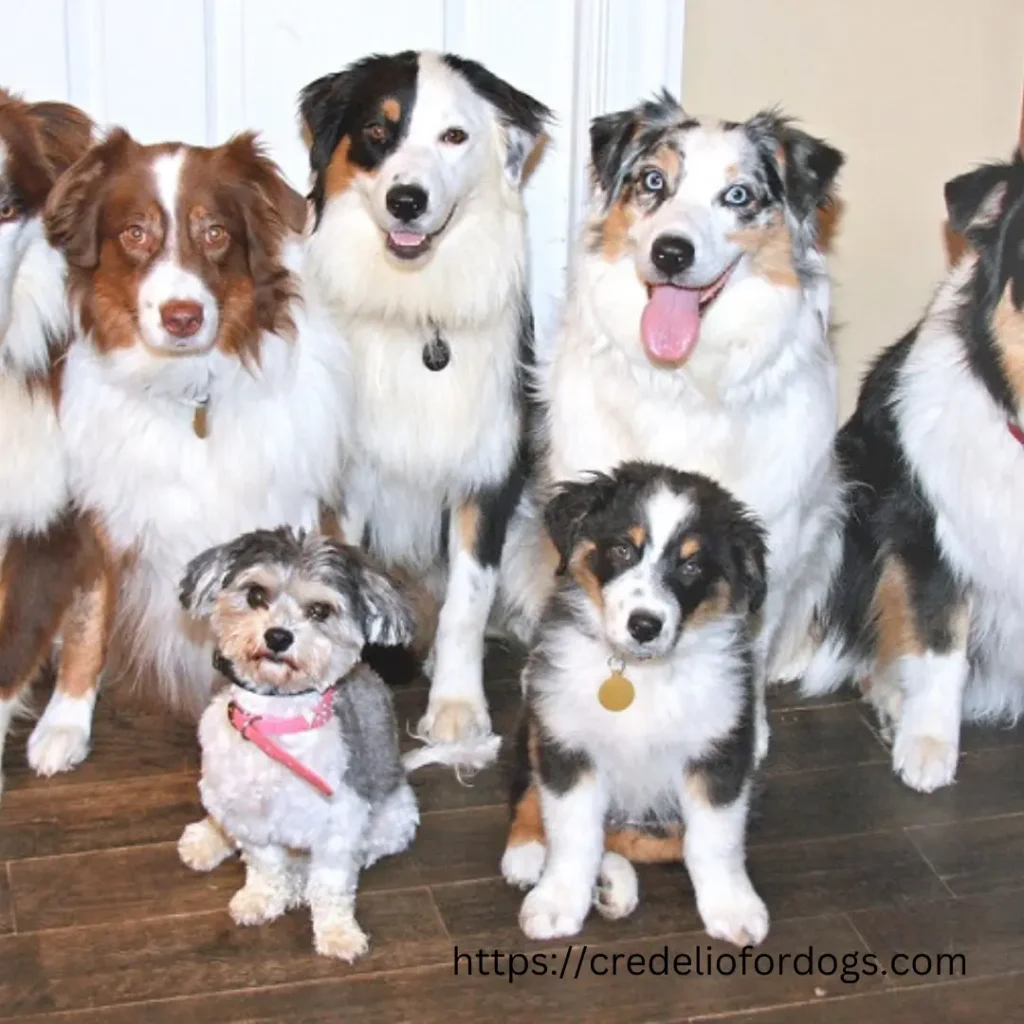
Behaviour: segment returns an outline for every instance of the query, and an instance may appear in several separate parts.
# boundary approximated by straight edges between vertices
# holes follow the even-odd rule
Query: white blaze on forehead
[[[705,205],[723,189],[730,180],[729,169],[739,167],[743,157],[740,144],[735,132],[727,132],[721,129],[702,126],[687,133],[683,146],[683,174],[677,195],[681,198]]]
[[[432,52],[420,53],[415,99],[406,139],[409,144],[426,146],[435,144],[443,131],[451,126],[463,127],[470,133],[488,122],[490,105],[477,95],[462,75],[447,65],[439,54]]]
[[[1,137],[0,140],[0,179],[3,179],[6,169],[8,154],[7,145]]]
[[[674,492],[663,486],[657,489],[647,501],[645,509],[648,532],[648,549],[652,558],[658,558],[678,533],[681,527],[694,517],[695,509],[694,504],[689,497]]]
[[[182,173],[187,151],[182,147],[171,153],[158,156],[152,166],[157,196],[164,220],[164,238],[160,252],[142,280],[139,293],[140,322],[144,339],[153,348],[201,350],[209,347],[215,339],[219,323],[219,317],[215,297],[198,274],[182,266],[180,248],[181,235],[188,230],[187,220],[182,223],[179,214],[182,207],[181,184]],[[198,303],[203,308],[203,324],[199,331],[184,344],[172,338],[162,325],[161,307],[172,301],[190,301]]]

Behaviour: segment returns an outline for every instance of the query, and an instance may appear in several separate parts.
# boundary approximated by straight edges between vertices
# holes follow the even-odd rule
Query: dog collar
[[[1019,444],[1024,445],[1024,429],[1014,420],[1011,419],[1007,421],[1007,426],[1010,433]]]
[[[287,717],[254,714],[246,711],[234,700],[229,701],[227,709],[229,722],[245,740],[252,742],[266,755],[309,783],[327,798],[333,796],[333,790],[328,783],[273,741],[272,736],[290,735],[315,730],[329,723],[334,716],[333,702],[336,688],[332,687],[324,692],[312,711],[302,715]]]

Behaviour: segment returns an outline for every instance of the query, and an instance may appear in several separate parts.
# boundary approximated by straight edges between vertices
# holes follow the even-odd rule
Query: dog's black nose
[[[290,630],[279,627],[271,627],[265,631],[264,640],[267,647],[272,653],[280,653],[285,651],[292,645],[294,638],[293,634]]]
[[[695,251],[693,243],[682,235],[663,235],[656,239],[652,246],[651,253],[651,259],[657,269],[669,277],[679,274],[689,268],[694,263]]]
[[[627,628],[632,637],[640,643],[646,643],[655,639],[661,632],[663,624],[661,618],[652,613],[644,611],[636,611],[631,613],[627,621]]]
[[[388,191],[386,197],[386,205],[389,212],[399,220],[406,223],[413,221],[426,210],[428,203],[428,194],[421,186],[413,184],[405,184],[392,186]]]

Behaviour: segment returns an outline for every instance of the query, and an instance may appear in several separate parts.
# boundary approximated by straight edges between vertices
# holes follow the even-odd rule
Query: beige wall
[[[1024,0],[687,0],[683,101],[689,112],[741,120],[760,107],[778,104],[843,150],[848,158],[839,182],[843,205],[831,261],[836,284],[834,309],[844,414],[852,407],[860,375],[870,357],[916,321],[946,263],[942,183],[984,159],[1007,157],[1019,134],[1024,73]]]

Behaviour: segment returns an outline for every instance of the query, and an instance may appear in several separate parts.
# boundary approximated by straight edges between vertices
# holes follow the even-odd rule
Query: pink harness
[[[263,753],[315,787],[325,797],[333,797],[333,789],[325,780],[308,768],[273,741],[272,736],[290,735],[321,728],[334,718],[333,703],[335,691],[333,687],[323,693],[312,714],[289,717],[280,717],[254,714],[247,712],[233,700],[228,705],[228,720],[244,739],[253,742]]]

